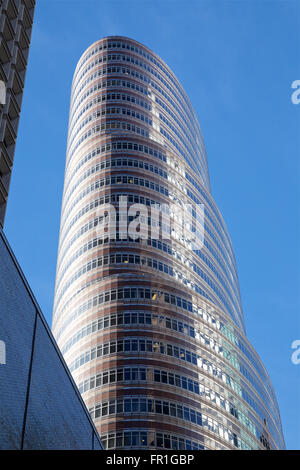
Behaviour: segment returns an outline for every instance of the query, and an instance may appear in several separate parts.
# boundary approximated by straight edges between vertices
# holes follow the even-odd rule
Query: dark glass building
[[[0,391],[0,450],[102,450],[102,444],[87,409],[58,348],[48,325],[0,226]]]
[[[28,59],[35,4],[35,0],[1,0],[0,5],[0,113],[0,226],[3,226],[14,156],[24,85]]]
[[[66,450],[103,450],[102,444],[89,413],[76,386],[43,315],[2,230],[13,162],[24,84],[35,4],[35,0],[0,0],[0,397],[0,450],[7,450]]]
[[[122,37],[108,37],[90,45],[77,64],[72,85],[64,192],[63,196],[53,319],[54,334],[99,432],[106,448],[195,449],[281,449],[285,447],[278,407],[270,379],[260,359],[246,338],[235,259],[228,231],[211,194],[205,149],[198,121],[186,93],[168,66],[153,52],[136,41]],[[139,215],[139,236],[134,237],[126,227],[134,222]],[[187,206],[189,217],[188,224],[179,211]],[[197,208],[203,209],[199,231]],[[156,228],[160,237],[152,236]]]

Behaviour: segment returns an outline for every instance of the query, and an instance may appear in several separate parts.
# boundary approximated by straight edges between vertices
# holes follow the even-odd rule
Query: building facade
[[[268,375],[260,359],[246,338],[235,259],[228,231],[211,194],[205,149],[198,121],[186,93],[168,66],[152,51],[133,40],[121,37],[107,37],[91,45],[81,57],[76,68],[72,84],[66,164],[52,327],[54,334],[106,448],[195,449],[283,449],[285,445],[276,398]],[[128,229],[131,224],[135,229],[136,237]],[[201,217],[196,216],[198,208],[202,208]],[[185,220],[183,207],[190,216]]]
[[[0,391],[0,450],[67,450],[103,450],[101,442],[92,420],[41,311],[0,226]]]
[[[25,76],[28,58],[35,4],[35,0],[1,0],[0,3],[0,226],[3,226],[15,149],[24,86]]]
[[[35,3],[35,0],[0,0],[0,261],[0,436],[0,450],[7,450],[66,450],[103,450],[99,436],[87,409],[42,313],[2,230],[3,226],[17,134],[29,48]]]

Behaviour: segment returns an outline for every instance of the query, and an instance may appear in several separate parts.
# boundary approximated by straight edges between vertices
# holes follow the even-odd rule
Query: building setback
[[[35,4],[35,0],[2,0],[0,3],[0,226],[3,227],[12,168],[13,164],[16,141],[27,65],[31,35]]]
[[[77,65],[72,84],[66,164],[53,316],[53,332],[99,432],[105,448],[199,449],[281,449],[285,447],[279,411],[271,382],[260,359],[246,338],[235,259],[228,231],[211,194],[205,149],[198,121],[186,93],[168,66],[152,51],[134,40],[122,37],[108,37],[96,42],[85,51]],[[122,206],[125,197],[128,205],[139,204],[145,223],[137,240],[126,233],[127,214]],[[187,204],[192,208],[189,231],[182,232],[182,218],[176,211]],[[197,228],[197,207],[204,209],[204,240]],[[149,218],[150,207],[160,208],[161,214]],[[197,233],[198,249],[192,249],[190,238]],[[160,238],[153,237],[150,226],[161,230]],[[108,232],[103,232],[103,214],[109,222]],[[129,223],[136,216],[129,213]],[[170,215],[170,224],[163,218]]]

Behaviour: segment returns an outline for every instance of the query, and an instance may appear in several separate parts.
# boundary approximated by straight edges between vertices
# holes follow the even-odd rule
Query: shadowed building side
[[[82,399],[41,311],[0,227],[0,390],[1,398],[0,403],[1,429],[0,449],[5,450],[67,450],[102,450],[102,445],[100,439]]]
[[[0,3],[0,226],[3,227],[12,169],[22,100],[31,36],[35,4],[35,0],[2,0]]]

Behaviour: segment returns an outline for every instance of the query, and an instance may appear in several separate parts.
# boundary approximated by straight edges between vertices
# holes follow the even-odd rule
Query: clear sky
[[[227,224],[236,254],[247,333],[250,340],[260,355],[272,379],[280,407],[287,447],[300,449],[300,367],[291,363],[291,343],[300,337],[300,298],[299,202],[300,106],[291,103],[291,83],[300,78],[300,1],[249,0],[191,1],[162,0],[158,1],[132,0],[115,1],[93,0],[38,0],[11,186],[5,226],[5,232],[47,319],[51,323],[61,202],[63,185],[70,88],[73,72],[80,56],[91,43],[106,35],[124,35],[138,40],[160,55],[176,74],[190,98],[199,120],[206,145],[213,195]]]

